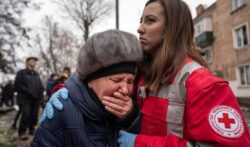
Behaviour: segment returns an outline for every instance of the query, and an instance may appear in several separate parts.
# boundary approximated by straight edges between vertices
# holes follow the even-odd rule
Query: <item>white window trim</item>
[[[193,37],[196,37],[200,35],[200,33],[201,35],[204,30],[204,26],[203,22],[204,24],[203,18],[202,20],[195,24],[195,36]],[[201,28],[202,28],[200,32],[198,32],[199,25]]]
[[[234,49],[242,49],[247,48],[248,45],[249,47],[250,42],[249,35],[249,31],[248,22],[244,23],[243,23],[237,26],[232,29],[233,39],[233,45]],[[236,30],[244,26],[245,26],[246,26],[247,35],[248,43],[246,46],[238,47],[237,43],[237,39]]]
[[[244,0],[238,0],[238,2],[242,2],[241,5],[240,4],[237,8],[236,6],[234,2],[235,2],[235,0],[231,0],[231,3],[232,11],[235,11],[236,10],[245,4],[247,2]]]
[[[249,65],[250,67],[250,63],[245,63],[247,64],[243,64],[236,66],[237,79],[239,87],[250,87],[250,83],[249,85],[242,85],[241,82],[240,67],[243,67]]]

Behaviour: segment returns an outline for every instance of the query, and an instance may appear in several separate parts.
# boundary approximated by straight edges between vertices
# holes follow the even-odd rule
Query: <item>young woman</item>
[[[195,47],[194,42],[194,31],[192,19],[188,6],[181,0],[149,0],[145,5],[138,30],[140,42],[144,51],[144,59],[140,68],[135,92],[136,94],[138,105],[141,109],[142,116],[141,129],[139,134],[133,134],[125,131],[121,131],[118,141],[121,147],[158,147],[201,146],[231,147],[238,146],[246,147],[250,145],[250,136],[242,113],[235,97],[227,82],[224,80],[216,77],[206,68],[206,64]],[[113,102],[111,97],[105,104],[110,106]]]
[[[138,104],[141,108],[142,116],[141,133],[136,135],[121,131],[119,141],[120,145],[125,147],[134,146],[138,147],[169,146],[216,146],[220,147],[225,146],[242,146],[246,147],[250,145],[250,138],[247,126],[243,117],[236,99],[227,82],[214,76],[206,69],[206,65],[202,58],[196,49],[193,41],[194,31],[191,14],[187,5],[181,0],[149,0],[146,4],[141,19],[141,23],[138,29],[139,39],[146,56],[142,65],[142,71],[139,79],[137,96]]]
[[[32,147],[43,146],[50,147],[54,146],[61,147],[90,147],[94,146],[103,147],[112,147],[119,146],[117,142],[119,130],[122,129],[126,129],[135,133],[138,132],[138,127],[133,127],[133,121],[136,120],[138,109],[133,109],[133,105],[131,97],[133,86],[134,76],[136,69],[136,63],[142,60],[142,50],[137,39],[134,35],[124,32],[116,30],[109,30],[94,35],[84,44],[79,53],[76,71],[76,74],[72,75],[67,81],[65,85],[69,92],[69,100],[64,102],[64,110],[56,113],[53,120],[46,119],[37,131],[31,144]],[[107,112],[101,102],[104,96],[107,100],[110,97],[122,98],[124,107],[120,108],[112,108],[118,110],[119,110],[118,117],[116,117]],[[106,108],[111,111],[110,108]]]

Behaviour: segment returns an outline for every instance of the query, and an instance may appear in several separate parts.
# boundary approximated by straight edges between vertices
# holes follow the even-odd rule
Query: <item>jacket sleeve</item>
[[[40,83],[40,94],[39,99],[43,99],[44,94],[43,96],[43,94],[45,89],[42,83],[40,76],[38,75]]]
[[[174,135],[160,136],[149,136],[140,134],[136,137],[135,144],[136,147],[140,147],[144,146],[151,147],[155,146],[160,147],[165,147],[172,146],[170,147],[191,146],[202,146],[229,147],[239,146],[244,147],[250,146],[250,136],[243,116],[241,112],[240,113],[240,108],[234,95],[227,82],[221,79],[217,78],[212,75],[206,70],[202,69],[193,72],[189,77],[186,82],[186,101],[184,121],[184,127],[183,138]],[[225,115],[225,121],[220,122],[219,119],[222,119],[224,114],[231,114],[229,115]],[[235,127],[235,129],[228,129],[231,127]],[[221,112],[221,114],[216,112]],[[229,132],[233,132],[233,134]]]

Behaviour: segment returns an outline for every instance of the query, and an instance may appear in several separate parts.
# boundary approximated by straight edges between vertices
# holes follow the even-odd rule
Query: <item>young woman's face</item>
[[[130,73],[118,73],[120,74],[116,74],[99,78],[91,81],[88,84],[89,87],[93,89],[93,90],[97,95],[100,100],[102,100],[103,96],[113,96],[114,92],[118,92],[124,95],[124,96],[128,96],[131,95],[133,89],[133,85],[134,75]]]
[[[142,46],[144,51],[151,54],[157,52],[155,51],[161,47],[164,36],[165,25],[164,8],[159,2],[153,2],[149,4],[144,8],[143,13],[141,17],[140,25],[137,31],[139,34],[139,40]]]

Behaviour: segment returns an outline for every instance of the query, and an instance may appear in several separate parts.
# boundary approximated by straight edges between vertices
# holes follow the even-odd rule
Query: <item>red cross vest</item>
[[[191,73],[197,69],[202,68],[202,66],[196,62],[192,61],[185,64],[179,71],[174,80],[171,84],[163,84],[157,92],[149,92],[147,95],[144,86],[139,86],[137,94],[138,98],[137,101],[139,105],[143,106],[141,111],[142,113],[142,120],[141,133],[147,135],[152,135],[163,136],[168,134],[172,134],[182,138],[183,132],[183,120],[185,104],[186,95],[185,94],[185,82],[188,77]],[[139,85],[143,85],[143,81],[139,81]]]

